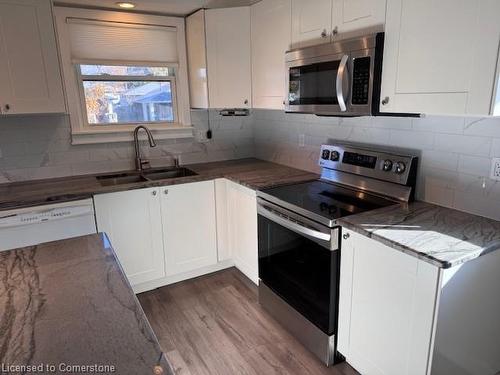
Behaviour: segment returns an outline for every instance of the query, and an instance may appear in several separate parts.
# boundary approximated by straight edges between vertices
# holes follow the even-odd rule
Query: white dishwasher
[[[0,211],[0,251],[8,250],[37,244],[95,233],[97,232],[96,228],[93,203],[92,199],[81,200],[47,205],[10,210],[4,211]]]

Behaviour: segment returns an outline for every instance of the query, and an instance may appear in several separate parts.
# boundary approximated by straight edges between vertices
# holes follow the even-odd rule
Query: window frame
[[[191,123],[187,60],[184,19],[180,17],[151,15],[127,12],[76,8],[57,5],[54,9],[57,37],[59,46],[63,80],[71,129],[71,144],[88,144],[133,141],[133,125],[146,125],[153,133],[156,139],[168,139],[193,138],[193,127]],[[130,66],[148,66],[152,67],[165,66],[175,69],[175,105],[176,117],[173,122],[168,122],[112,124],[88,124],[86,108],[82,94],[83,86],[78,75],[79,69],[78,65],[90,64]],[[103,22],[128,23],[133,27],[139,25],[170,27],[176,27],[178,58],[176,62],[127,61],[79,59],[72,59],[67,19],[75,19],[73,18]],[[145,77],[141,76],[141,80]]]
[[[125,62],[95,61],[87,60],[83,62],[74,60],[74,66],[79,87],[80,104],[84,115],[83,121],[85,122],[85,126],[90,128],[99,127],[129,126],[134,128],[139,125],[150,126],[168,126],[176,123],[178,118],[176,80],[175,75],[164,76],[144,75],[135,76],[113,75],[106,74],[100,75],[82,75],[80,65],[122,66],[147,67],[161,67],[171,69],[176,69],[176,64],[147,64],[139,62],[138,63],[130,61]],[[103,81],[101,82],[118,81],[122,82],[131,81],[169,82],[171,90],[172,100],[173,121],[133,122],[101,123],[97,124],[88,123],[88,115],[86,107],[86,100],[84,87],[83,83],[86,81]]]

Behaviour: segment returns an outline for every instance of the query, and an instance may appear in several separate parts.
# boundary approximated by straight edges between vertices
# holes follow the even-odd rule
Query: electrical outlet
[[[299,147],[305,147],[305,135],[303,134],[299,134],[298,139],[299,143]]]
[[[500,182],[500,158],[493,158],[492,162],[490,178],[494,180],[499,180]]]

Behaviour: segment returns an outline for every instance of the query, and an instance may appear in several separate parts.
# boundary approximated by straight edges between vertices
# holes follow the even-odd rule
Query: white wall
[[[318,117],[313,115],[286,114],[281,111],[255,110],[253,115],[256,157],[311,171],[319,172],[317,165],[320,145],[330,139],[335,139],[411,148],[420,150],[422,154],[419,172],[419,183],[417,194],[419,199],[500,220],[500,181],[489,180],[491,157],[500,157],[500,118],[474,118],[431,116],[424,118],[369,117],[349,118]],[[304,147],[299,146],[299,136],[304,134],[305,142]]]

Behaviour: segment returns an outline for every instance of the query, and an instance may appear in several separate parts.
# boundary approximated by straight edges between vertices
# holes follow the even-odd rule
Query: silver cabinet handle
[[[167,195],[168,195],[168,190],[164,190],[164,194]]]
[[[332,30],[332,36],[337,36],[338,34],[338,26],[334,26],[336,27]]]
[[[384,98],[381,103],[383,104],[381,105],[387,105],[389,102],[390,98],[388,96],[384,97]]]
[[[153,192],[152,190],[152,195],[155,196],[157,195],[157,191],[155,189]]]
[[[245,106],[246,105],[249,103],[248,99],[245,99],[244,102]]]
[[[8,104],[7,103],[4,107],[4,110],[6,113],[10,111],[9,110],[11,109],[11,106]]]
[[[322,38],[326,38],[328,35],[327,30],[325,29],[323,29],[322,33],[321,31],[321,36]]]
[[[326,241],[331,241],[331,235],[326,233],[321,232],[310,228],[305,227],[297,223],[288,220],[274,213],[265,207],[260,205],[257,207],[259,208],[258,213],[272,221],[283,226],[284,227],[293,231],[319,240]]]
[[[344,235],[343,233],[343,239],[346,240],[350,237],[349,233],[345,233]]]
[[[347,65],[349,57],[348,55],[344,55],[341,59],[337,73],[336,86],[336,92],[339,105],[342,112],[344,112],[348,109],[346,104],[348,93],[344,96],[344,89],[343,91],[345,73],[347,72]]]

